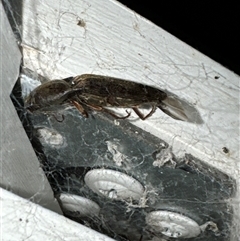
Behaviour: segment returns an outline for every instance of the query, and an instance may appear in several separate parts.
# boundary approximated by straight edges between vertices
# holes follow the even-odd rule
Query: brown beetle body
[[[118,116],[105,107],[117,107],[132,108],[139,117],[143,120],[151,116],[155,111],[157,107],[170,116],[175,119],[182,120],[188,120],[179,101],[174,98],[169,98],[166,93],[161,90],[152,87],[129,81],[110,77],[88,74],[73,77],[71,77],[61,80],[54,80],[43,84],[32,91],[26,101],[28,108],[33,111],[47,106],[60,104],[68,102],[74,104],[77,109],[86,117],[88,117],[87,109],[105,112],[117,118],[124,119],[130,116],[130,113],[123,117]],[[150,104],[152,107],[151,111],[145,116],[140,112],[141,111],[137,108],[144,104]]]
[[[87,74],[79,76],[76,76],[72,81],[73,88],[80,89],[82,93],[79,95],[79,99],[88,104],[96,105],[104,107],[129,107],[129,108],[141,105],[145,103],[155,103],[156,105],[166,98],[167,94],[164,92],[155,88],[137,83],[125,80],[109,77]]]

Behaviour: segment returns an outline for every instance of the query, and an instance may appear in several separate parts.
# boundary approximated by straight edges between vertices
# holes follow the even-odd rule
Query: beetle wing
[[[74,85],[73,88],[77,88],[81,89],[81,96],[86,96],[84,97],[89,99],[85,101],[97,101],[104,98],[104,103],[106,106],[110,106],[127,107],[139,105],[144,103],[153,102],[157,103],[166,98],[168,94],[158,89],[130,81],[109,77],[103,76],[86,74],[86,75],[77,76],[73,80]]]
[[[158,107],[165,113],[171,117],[175,119],[185,121],[189,121],[189,119],[186,114],[182,105],[178,100],[173,97],[167,97],[166,99],[162,101],[162,102]]]

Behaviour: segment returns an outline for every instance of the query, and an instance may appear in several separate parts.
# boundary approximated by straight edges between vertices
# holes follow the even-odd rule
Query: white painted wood
[[[1,23],[0,34],[1,45],[0,50],[0,96],[1,100],[0,117],[1,130],[0,131],[1,138],[0,139],[0,186],[18,195],[31,200],[57,212],[61,213],[60,207],[55,199],[51,188],[35,154],[20,121],[12,102],[10,98],[10,94],[19,74],[21,59],[21,54],[18,48],[10,26],[1,3],[0,4],[0,19]]]
[[[38,241],[52,240],[77,241],[109,241],[114,240],[108,237],[77,223],[70,220],[58,214],[11,193],[5,190],[0,188],[0,198],[1,214],[0,212],[1,227],[0,240],[5,241],[17,241],[21,240]]]

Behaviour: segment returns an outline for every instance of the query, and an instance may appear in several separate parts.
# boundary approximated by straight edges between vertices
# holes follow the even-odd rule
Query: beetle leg
[[[139,117],[140,118],[143,120],[144,120],[151,116],[156,110],[156,105],[152,105],[152,108],[150,112],[145,116],[143,115],[137,107],[132,107],[132,108]]]
[[[129,117],[131,113],[131,112],[126,111],[127,113],[127,115],[122,117],[120,116],[118,116],[109,110],[104,108],[100,106],[96,106],[88,104],[85,104],[85,105],[93,110],[98,111],[102,111],[109,114],[115,118],[118,119],[125,119]],[[79,104],[79,102],[73,100],[72,103],[73,101],[73,103],[80,112],[86,117],[88,117],[88,113],[85,110],[81,104]]]
[[[59,120],[55,114],[53,114],[53,116],[56,120],[58,122],[63,122],[65,118],[63,114],[60,116],[63,118]]]
[[[103,108],[102,107],[102,111],[109,114],[115,118],[118,119],[125,119],[129,117],[131,113],[132,112],[129,112],[126,110],[127,115],[122,117],[123,116],[118,116],[114,113],[107,109]]]
[[[102,109],[103,108],[99,106],[95,106],[87,104],[85,105],[87,106],[93,110],[97,111],[101,111]]]
[[[82,105],[78,102],[74,100],[71,101],[71,102],[76,108],[84,117],[88,118],[88,113],[87,112]]]

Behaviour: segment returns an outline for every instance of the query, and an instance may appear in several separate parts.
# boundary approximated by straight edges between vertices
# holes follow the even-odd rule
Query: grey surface
[[[15,83],[18,77],[21,60],[21,54],[16,43],[15,39],[1,3],[0,6],[1,26],[0,30],[1,34],[0,61],[1,94],[0,92],[1,104],[0,114],[1,132],[1,157],[0,186],[22,197],[32,200],[32,201],[57,212],[61,213],[60,207],[53,196],[53,193],[44,173],[39,165],[39,163],[27,136],[23,128],[12,102],[10,98],[10,94]]]

